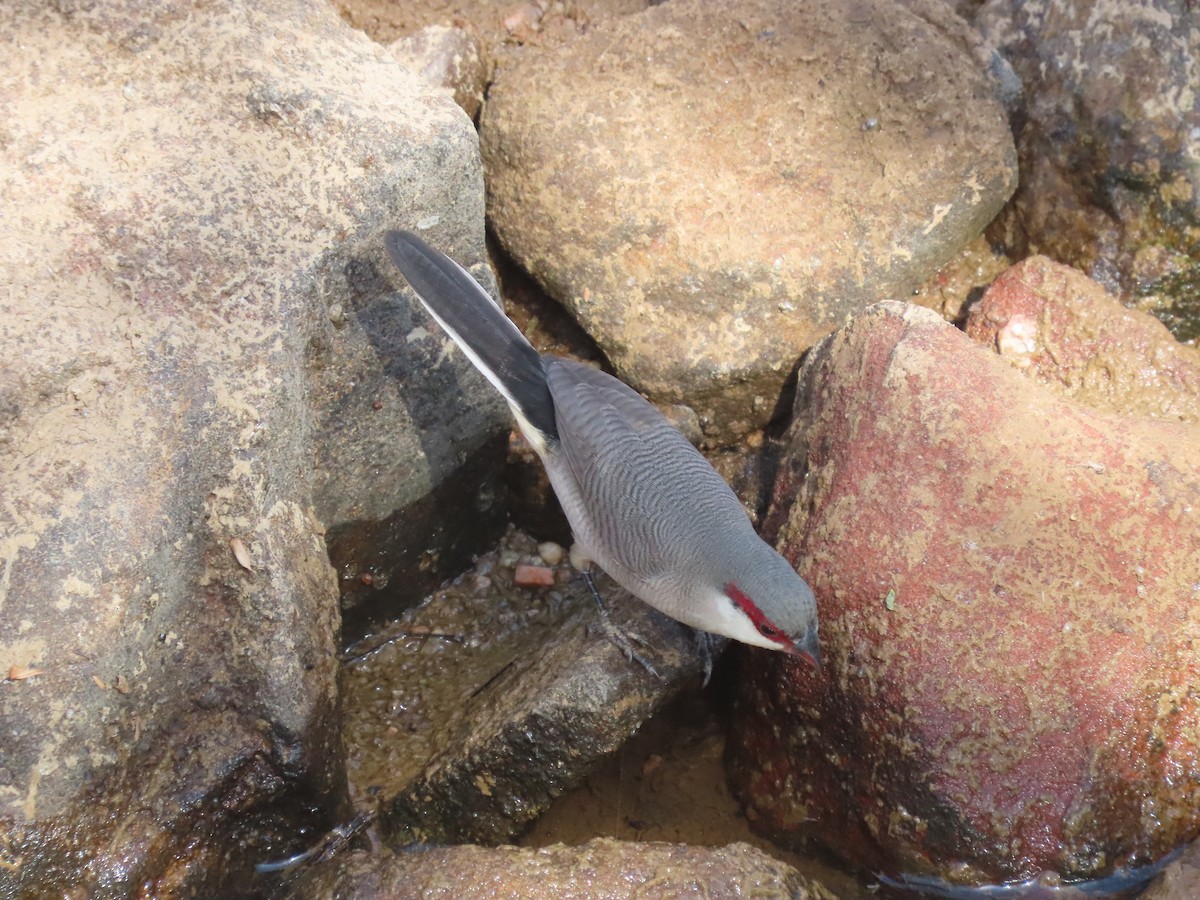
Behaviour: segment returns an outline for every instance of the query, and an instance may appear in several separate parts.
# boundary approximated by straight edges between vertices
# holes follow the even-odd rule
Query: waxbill
[[[734,492],[702,456],[648,401],[616,378],[576,361],[538,353],[490,296],[464,268],[411,233],[393,230],[385,236],[386,250],[432,316],[507,401],[523,434],[539,455],[581,550],[630,593],[685,625],[749,644],[802,656],[815,667],[819,665],[816,604],[810,587],[779,554],[758,536]]]

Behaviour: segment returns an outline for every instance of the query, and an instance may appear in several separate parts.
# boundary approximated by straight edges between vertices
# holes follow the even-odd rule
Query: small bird
[[[748,644],[797,655],[819,668],[817,611],[813,591],[789,564],[758,536],[736,495],[705,459],[647,400],[616,378],[578,362],[538,352],[490,296],[464,268],[410,232],[390,231],[385,235],[386,250],[431,315],[506,399],[525,438],[540,456],[581,552],[637,598],[686,625]],[[613,637],[630,657],[632,648]]]

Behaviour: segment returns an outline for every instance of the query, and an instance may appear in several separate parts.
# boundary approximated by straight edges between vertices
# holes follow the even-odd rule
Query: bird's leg
[[[648,660],[633,648],[633,641],[649,646],[646,641],[633,633],[622,629],[612,622],[601,596],[596,586],[594,578],[589,568],[582,568],[581,574],[595,601],[602,626],[609,640],[625,654],[628,660],[637,662],[652,675],[661,679],[662,677]]]
[[[697,651],[703,657],[703,670],[704,676],[702,688],[707,687],[711,677],[714,661],[711,642],[711,636],[708,632],[701,629],[694,630]]]

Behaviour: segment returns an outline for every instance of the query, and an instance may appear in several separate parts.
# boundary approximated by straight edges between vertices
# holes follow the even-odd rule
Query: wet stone
[[[476,567],[396,622],[392,630],[350,649],[343,678],[347,766],[352,797],[359,809],[380,811],[388,843],[401,846],[414,841],[500,843],[510,840],[557,797],[580,784],[606,754],[616,749],[664,702],[683,679],[700,679],[701,665],[692,632],[623,593],[606,577],[598,582],[615,622],[646,640],[645,654],[664,677],[660,680],[625,658],[600,630],[594,602],[581,580],[566,566],[556,568],[556,587],[523,589],[513,586],[513,567],[539,560],[534,541],[514,531],[499,550],[482,558]]]

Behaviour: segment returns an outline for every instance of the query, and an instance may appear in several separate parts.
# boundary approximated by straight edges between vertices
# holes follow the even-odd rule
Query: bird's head
[[[744,567],[738,576],[726,580],[723,586],[729,636],[744,643],[781,651],[802,657],[816,669],[820,667],[817,615],[815,598],[809,586],[784,559],[764,544],[770,555],[757,553],[754,567]]]

